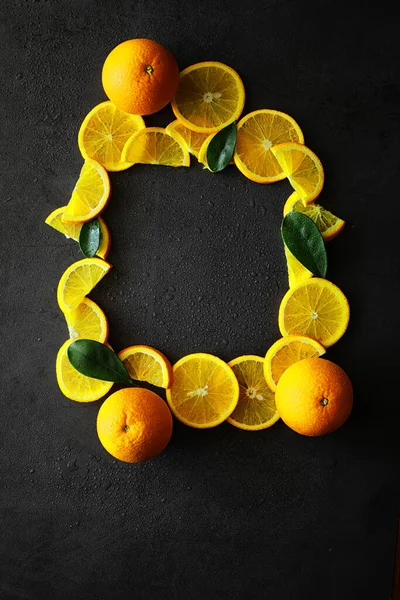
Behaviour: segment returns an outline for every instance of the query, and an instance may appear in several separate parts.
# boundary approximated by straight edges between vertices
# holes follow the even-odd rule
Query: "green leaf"
[[[79,244],[82,252],[87,258],[91,258],[95,256],[100,244],[100,240],[101,234],[99,220],[96,218],[83,224],[80,232],[79,239]]]
[[[133,383],[126,369],[119,357],[107,346],[97,341],[86,339],[79,339],[71,343],[68,349],[68,357],[73,367],[86,376],[105,381],[110,381],[118,383]]]
[[[319,277],[325,278],[327,270],[327,256],[324,242],[321,234],[317,226],[309,217],[302,213],[298,212],[290,212],[284,218],[282,222],[281,232],[284,243],[300,263],[315,275]]]
[[[206,154],[207,163],[209,168],[213,173],[223,170],[230,162],[234,154],[237,136],[236,120],[233,123],[227,126],[215,134],[212,138],[208,146]]]

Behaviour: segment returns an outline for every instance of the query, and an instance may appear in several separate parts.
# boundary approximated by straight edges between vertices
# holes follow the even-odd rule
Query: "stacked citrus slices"
[[[294,191],[284,205],[284,215],[295,212],[308,216],[318,228],[325,243],[335,237],[343,228],[345,222],[315,202],[324,185],[324,172],[321,162],[314,152],[304,144],[304,135],[295,119],[280,111],[265,108],[253,111],[241,117],[245,99],[244,85],[235,70],[219,62],[202,62],[181,71],[179,85],[171,106],[176,119],[164,127],[146,127],[142,116],[126,113],[109,101],[100,103],[84,118],[78,134],[78,143],[84,163],[69,202],[51,213],[45,223],[74,240],[80,240],[84,226],[97,219],[100,234],[93,255],[85,257],[69,266],[61,277],[57,289],[58,304],[65,317],[70,337],[59,350],[56,363],[57,381],[62,392],[70,399],[83,403],[98,400],[109,392],[112,383],[80,373],[69,361],[68,349],[75,340],[84,339],[107,344],[109,327],[104,311],[87,297],[112,267],[106,260],[110,247],[110,232],[101,214],[110,198],[109,171],[123,171],[139,163],[175,167],[189,167],[191,155],[208,168],[208,149],[215,135],[236,123],[236,143],[231,161],[245,177],[256,183],[267,184],[287,178]],[[131,380],[143,381],[165,389],[169,407],[177,419],[188,426],[199,428],[214,427],[225,421],[239,428],[254,431],[268,428],[280,418],[275,403],[275,393],[279,380],[289,366],[301,359],[319,357],[344,334],[349,320],[349,305],[342,291],[327,279],[316,277],[285,247],[290,288],[284,296],[279,309],[279,328],[282,336],[261,356],[247,355],[234,358],[228,363],[211,354],[197,353],[182,357],[173,367],[160,351],[145,345],[130,346],[117,353]]]

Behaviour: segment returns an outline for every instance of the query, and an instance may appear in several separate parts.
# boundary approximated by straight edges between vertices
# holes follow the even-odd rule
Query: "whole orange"
[[[159,111],[173,99],[179,83],[179,69],[174,57],[164,46],[150,39],[136,38],[124,42],[115,47],[107,57],[104,63],[102,73],[102,84],[108,98],[120,109],[126,112],[141,115],[147,115]]]
[[[288,367],[279,380],[276,391],[275,399],[277,409],[283,421],[291,428],[298,433],[309,436],[317,436],[329,433],[339,428],[346,420],[350,414],[353,403],[353,391],[351,382],[344,370],[334,363],[328,360],[319,358],[302,359]]]
[[[99,411],[97,419],[97,432],[101,443],[110,454],[119,460],[132,463],[142,462],[150,459],[161,453],[167,445],[172,435],[172,418],[170,410],[161,397],[151,391],[144,388],[125,388],[114,393],[105,400]]]

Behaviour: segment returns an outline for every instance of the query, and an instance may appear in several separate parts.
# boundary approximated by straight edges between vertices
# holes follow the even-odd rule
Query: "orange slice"
[[[144,128],[145,124],[143,118],[140,116],[127,113],[119,109],[110,100],[99,104],[90,111],[83,121],[78,134],[78,145],[84,159],[91,159],[95,160],[99,163],[108,171],[121,171],[129,168],[132,164],[121,161],[121,157],[122,151],[127,140],[137,131]]]
[[[264,377],[263,370],[264,358],[251,355],[236,358],[228,363],[232,369],[239,383],[239,400],[237,406],[227,420],[231,424],[241,429],[252,431],[265,429],[271,426],[280,418],[275,405],[275,395],[269,388]]]
[[[59,282],[57,290],[57,298],[60,309],[65,313],[78,307],[85,297],[109,271],[111,267],[109,263],[97,258],[85,258],[70,265],[63,274]]]
[[[286,177],[305,205],[310,204],[319,194],[323,188],[324,180],[324,171],[320,159],[307,147],[298,143],[292,142],[290,143],[283,143],[272,147],[271,151],[277,160]]]
[[[219,62],[208,61],[195,64],[183,70],[180,75],[180,82],[175,96],[171,104],[174,114],[179,121],[188,128],[199,133],[214,133],[239,118],[244,106],[245,94],[243,83],[236,71],[230,67]]]
[[[287,265],[289,287],[292,288],[297,286],[301,283],[313,277],[313,273],[304,266],[300,262],[287,247],[284,243],[284,249]]]
[[[110,183],[107,172],[100,164],[93,160],[89,159],[85,161],[81,170],[79,178],[73,191],[69,202],[65,209],[62,220],[69,223],[82,223],[90,220],[99,215],[104,208],[110,196]]]
[[[166,132],[174,138],[180,141],[185,147],[188,152],[193,155],[197,158],[199,154],[200,149],[203,143],[208,136],[208,133],[201,133],[195,132],[189,129],[183,125],[178,119],[170,123],[166,128]]]
[[[341,232],[345,225],[345,221],[337,217],[320,205],[313,203],[306,206],[304,204],[297,192],[293,192],[286,202],[284,208],[284,216],[290,212],[293,211],[301,212],[313,220],[318,227],[325,242],[329,241],[335,237]]]
[[[350,315],[349,304],[344,294],[338,287],[328,280],[314,277],[289,290],[283,298],[279,310],[279,326],[282,336],[294,334],[307,336],[316,340],[326,348],[332,345],[339,340],[347,329]]]
[[[119,358],[123,363],[132,379],[147,382],[158,387],[169,388],[172,381],[172,368],[170,363],[166,357],[159,351],[151,347],[144,345],[136,345],[126,348],[118,353]]]
[[[190,155],[182,141],[174,138],[167,133],[165,129],[158,127],[144,128],[130,137],[125,146],[122,155],[122,160],[134,164],[138,163],[159,165],[177,167],[190,166]]]
[[[269,349],[266,354],[264,362],[264,375],[267,383],[270,389],[275,392],[279,380],[284,371],[292,364],[305,358],[319,357],[325,353],[325,349],[320,343],[313,339],[306,336],[294,335],[288,335],[276,341]]]
[[[250,113],[240,120],[237,127],[237,140],[234,158],[237,168],[249,179],[258,183],[270,183],[284,179],[286,175],[270,149],[274,146],[281,143],[294,141],[300,144],[304,143],[304,136],[299,126],[293,118],[284,113],[269,109],[262,109]]]
[[[71,340],[82,339],[91,339],[101,343],[105,343],[108,337],[109,328],[107,319],[101,308],[89,298],[84,298],[77,308],[71,311],[66,312],[65,316],[67,323]]]
[[[63,221],[62,218],[66,207],[61,207],[56,209],[46,218],[45,223],[54,229],[64,234],[66,238],[70,238],[76,241],[79,241],[79,237],[82,226],[82,223],[68,223]],[[109,252],[111,245],[111,235],[109,229],[101,215],[97,217],[100,227],[100,243],[99,248],[96,254],[99,258],[105,259]]]
[[[225,421],[236,407],[239,396],[239,385],[231,368],[220,359],[212,355],[203,353],[198,353],[185,356],[173,366],[173,384],[166,392],[167,401],[173,413],[180,421],[189,426],[197,428],[208,428],[216,426]]]

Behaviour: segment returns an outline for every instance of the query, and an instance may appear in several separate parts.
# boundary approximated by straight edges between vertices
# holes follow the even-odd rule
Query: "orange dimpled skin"
[[[162,398],[153,392],[144,388],[126,388],[113,393],[102,405],[97,416],[97,432],[101,443],[110,454],[121,461],[132,463],[142,462],[155,457],[163,451],[171,438],[173,425],[171,412]]]
[[[162,45],[152,40],[136,38],[124,42],[115,47],[107,57],[104,63],[102,73],[102,81],[104,90],[109,99],[121,110],[130,113],[140,115],[148,115],[159,111],[171,101],[178,87],[179,81],[179,68],[173,55]]]
[[[291,365],[282,375],[278,383],[275,396],[276,406],[282,420],[292,429],[298,433],[308,436],[320,436],[334,431],[340,427],[348,418],[352,409],[353,401],[353,390],[351,382],[344,370],[334,363],[328,360],[320,358],[312,358],[299,361]]]

